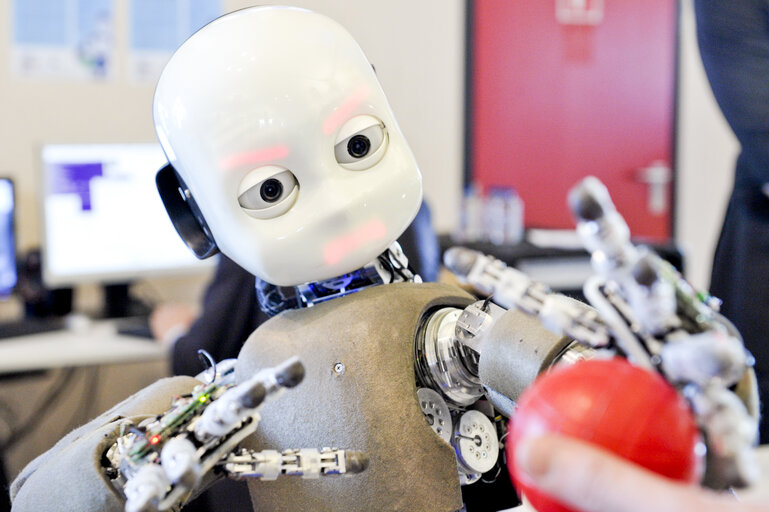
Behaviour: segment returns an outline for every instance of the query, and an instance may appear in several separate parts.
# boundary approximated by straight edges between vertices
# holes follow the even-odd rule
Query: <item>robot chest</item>
[[[351,312],[342,304],[326,311],[299,311],[274,318],[261,327],[248,342],[240,357],[241,362],[261,361],[266,366],[288,354],[298,356],[307,369],[305,379],[297,389],[266,405],[262,411],[262,420],[250,446],[257,449],[280,449],[329,446],[364,451],[370,458],[369,469],[361,475],[340,479],[323,479],[311,482],[297,480],[253,484],[252,493],[258,488],[258,502],[267,510],[319,510],[318,503],[334,503],[338,510],[458,510],[462,505],[454,449],[430,428],[418,399],[414,368],[414,339],[421,314],[412,307],[390,309],[390,322],[378,304],[365,304]],[[277,506],[281,499],[291,500],[294,508]]]

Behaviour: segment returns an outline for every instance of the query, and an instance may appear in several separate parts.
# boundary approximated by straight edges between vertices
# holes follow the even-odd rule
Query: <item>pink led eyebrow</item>
[[[269,163],[273,163],[278,160],[286,157],[291,153],[287,145],[279,145],[249,152],[237,153],[227,156],[220,161],[220,168],[227,170],[231,170],[234,168],[245,165],[255,165]]]
[[[351,95],[330,115],[326,119],[323,123],[322,128],[324,134],[328,135],[335,131],[341,124],[349,118],[354,111],[370,94],[370,89],[368,85],[364,84],[353,91]]]

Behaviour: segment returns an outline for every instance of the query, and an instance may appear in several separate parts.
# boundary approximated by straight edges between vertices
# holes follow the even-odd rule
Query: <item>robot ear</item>
[[[156,174],[156,183],[160,196],[173,225],[182,239],[199,259],[205,259],[219,252],[218,248],[209,228],[200,210],[186,185],[171,164],[167,164]]]

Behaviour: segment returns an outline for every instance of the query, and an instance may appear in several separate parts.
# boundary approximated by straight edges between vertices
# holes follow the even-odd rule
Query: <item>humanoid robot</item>
[[[395,241],[417,212],[422,195],[420,173],[368,60],[351,36],[336,22],[307,10],[263,6],[234,12],[207,25],[182,45],[165,68],[156,90],[154,112],[157,134],[170,162],[157,177],[160,193],[180,235],[200,258],[221,251],[264,282],[257,290],[264,308],[277,315],[254,331],[233,366],[219,367],[226,389],[206,394],[203,401],[232,395],[246,414],[227,421],[229,408],[219,407],[198,439],[197,416],[186,430],[172,432],[191,442],[175,450],[169,472],[147,444],[190,403],[188,397],[166,414],[160,404],[176,394],[190,393],[191,381],[166,381],[137,395],[128,404],[66,439],[23,472],[13,489],[15,510],[50,510],[63,509],[94,510],[118,510],[127,495],[134,510],[175,509],[212,479],[203,469],[251,477],[248,484],[257,510],[389,510],[450,512],[463,509],[461,489],[498,470],[505,417],[512,413],[519,393],[552,364],[589,358],[596,348],[608,347],[632,358],[633,350],[612,343],[634,337],[603,321],[594,309],[558,296],[494,261],[456,253],[452,266],[504,307],[480,300],[453,286],[421,282]],[[369,462],[366,470],[349,478],[291,479],[263,482],[265,453],[272,449],[297,446],[338,446],[364,452]],[[242,431],[253,416],[252,386],[273,390],[276,376],[291,357],[298,357],[304,368],[303,384],[278,399],[258,404],[259,426],[207,450],[221,422]],[[151,417],[138,432],[128,433],[114,417]],[[62,474],[69,458],[87,459],[88,475]],[[206,465],[183,466],[196,452],[218,459]],[[344,472],[346,458],[335,452],[330,474]],[[739,353],[733,366],[741,377],[749,364]],[[73,493],[66,498],[43,495],[52,487]],[[129,486],[141,469],[150,476]],[[153,460],[130,458],[139,451]],[[639,308],[652,302],[641,296]],[[152,491],[153,476],[162,483]]]

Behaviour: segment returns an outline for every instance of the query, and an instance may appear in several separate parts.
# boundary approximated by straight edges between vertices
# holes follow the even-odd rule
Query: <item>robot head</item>
[[[154,117],[157,134],[170,163],[188,189],[187,196],[199,221],[222,252],[259,278],[277,285],[288,286],[339,276],[366,265],[387,248],[410,224],[421,204],[421,177],[414,158],[399,129],[373,69],[357,43],[343,27],[324,16],[306,10],[283,7],[255,7],[225,15],[199,30],[176,51],[163,72],[155,92]]]

